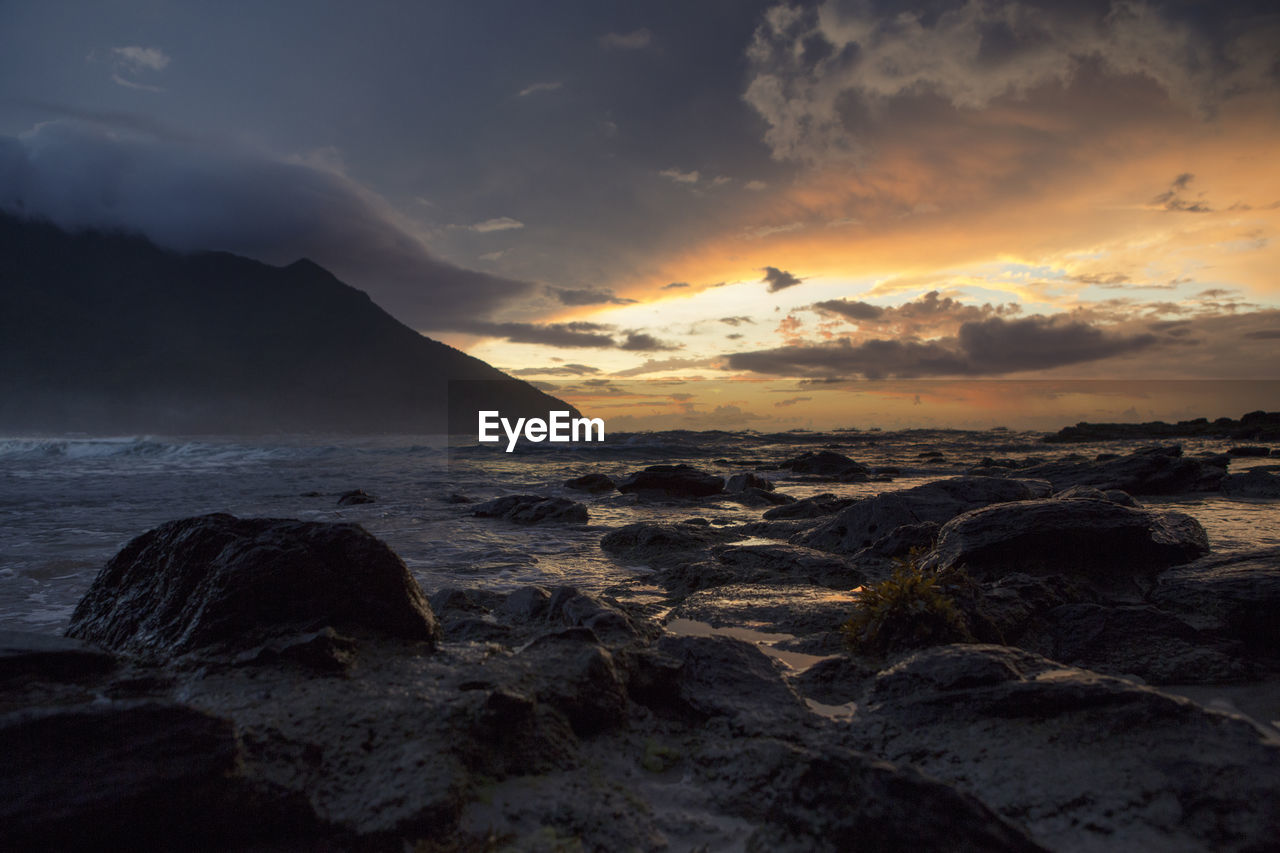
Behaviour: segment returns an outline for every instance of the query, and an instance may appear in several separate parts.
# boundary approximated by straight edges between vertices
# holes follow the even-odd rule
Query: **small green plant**
[[[908,557],[899,559],[891,576],[884,581],[864,586],[856,603],[854,614],[842,627],[846,643],[852,652],[880,658],[901,651],[955,642],[974,642],[973,637],[954,593],[965,590],[972,582],[960,571],[937,572],[921,568],[918,554],[914,551]]]

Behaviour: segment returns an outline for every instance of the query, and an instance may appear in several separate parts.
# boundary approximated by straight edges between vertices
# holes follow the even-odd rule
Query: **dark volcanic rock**
[[[1226,462],[1220,459],[1194,460],[1183,457],[1181,445],[1143,449],[1126,456],[1103,462],[1084,462],[1056,461],[1024,469],[1020,473],[1024,476],[1045,479],[1052,483],[1055,490],[1064,490],[1077,485],[1092,486],[1104,491],[1118,489],[1133,495],[1163,495],[1216,490],[1226,473]]]
[[[1148,598],[1153,604],[1178,616],[1196,628],[1241,640],[1254,649],[1274,655],[1280,641],[1280,548],[1271,548],[1243,553],[1208,557],[1162,573]]]
[[[659,564],[698,559],[700,553],[704,555],[712,544],[724,542],[735,537],[734,533],[700,524],[686,522],[672,523],[656,523],[640,522],[627,525],[605,534],[601,540],[601,548],[615,558],[647,564]]]
[[[884,493],[857,501],[820,526],[793,539],[794,543],[822,550],[851,554],[872,545],[901,526],[928,522],[943,523],[965,511],[994,503],[1025,500],[1048,493],[1047,484],[994,477],[959,477],[936,482],[909,489]]]
[[[312,631],[325,626],[369,632],[410,640],[434,642],[439,631],[430,606],[402,561],[383,543],[355,524],[335,524],[276,519],[238,519],[230,515],[218,514],[171,521],[129,542],[100,572],[75,610],[67,634],[118,651],[149,657],[167,657],[217,646],[242,651],[274,635]]]
[[[128,702],[107,701],[68,708],[35,708],[0,716],[0,751],[6,762],[0,777],[0,847],[12,850],[107,849],[152,850],[175,849],[228,849],[251,838],[258,842],[289,834],[293,843],[305,844],[307,830],[296,803],[289,804],[263,787],[255,791],[238,776],[238,745],[231,722],[184,706],[154,701]]]
[[[564,498],[529,495],[508,495],[476,505],[471,512],[477,517],[496,518],[520,524],[533,524],[547,522],[585,523],[589,520],[586,505]]]
[[[353,505],[370,504],[375,502],[375,498],[367,493],[362,489],[355,489],[344,493],[340,495],[337,502],[339,506]]]
[[[729,476],[724,490],[734,493],[754,489],[772,492],[775,488],[775,484],[765,477],[753,472],[745,472]]]
[[[780,468],[789,469],[794,473],[847,482],[861,482],[866,480],[870,470],[867,466],[857,462],[848,457],[833,451],[825,450],[816,452],[808,451],[779,464]]]
[[[1222,494],[1234,497],[1269,498],[1280,498],[1280,475],[1257,469],[1252,469],[1246,472],[1226,476],[1221,483]]]
[[[699,498],[721,493],[724,489],[724,482],[721,477],[696,469],[686,464],[650,466],[642,471],[630,473],[616,488],[623,493],[644,493],[680,498]]]
[[[764,513],[764,519],[769,520],[800,519],[814,519],[831,515],[853,504],[857,499],[837,497],[830,493],[824,493],[819,495],[798,500],[792,504],[768,510]]]
[[[597,473],[592,473],[568,480],[563,484],[566,488],[594,493],[599,493],[613,491],[617,484],[608,476]]]
[[[889,761],[903,761],[978,798],[1001,814],[1017,817],[1037,842],[1059,850],[1273,850],[1280,821],[1280,742],[1241,717],[1220,713],[1131,682],[1065,666],[1025,651],[1000,646],[952,645],[920,651],[881,673],[859,702],[859,714],[850,721],[847,746],[872,750]]]
[[[1107,674],[1137,677],[1151,684],[1214,684],[1241,681],[1250,674],[1247,667],[1236,658],[1207,643],[1198,631],[1176,617],[1149,605],[1106,606],[1098,604],[1081,603],[1060,606],[1047,614],[1047,626],[1024,637],[1018,644],[1058,661]]]
[[[0,630],[0,679],[18,676],[32,676],[49,680],[71,680],[103,674],[114,669],[118,663],[114,656],[89,644],[70,638],[17,631]]]
[[[964,567],[976,578],[996,578],[1015,571],[1031,574],[1062,574],[1086,579],[1104,589],[1132,590],[1134,581],[1154,576],[1160,570],[1201,557],[1209,550],[1206,533],[1196,520],[1182,513],[1135,509],[1096,499],[1060,500],[1049,499],[1008,503],[981,508],[959,516],[943,526],[930,564],[939,568]]]
[[[791,544],[772,543],[744,545],[720,545],[712,548],[712,553],[717,561],[736,570],[740,582],[755,583],[784,582],[788,583],[805,582],[836,589],[850,589],[861,584],[864,578],[851,561],[830,553]]]

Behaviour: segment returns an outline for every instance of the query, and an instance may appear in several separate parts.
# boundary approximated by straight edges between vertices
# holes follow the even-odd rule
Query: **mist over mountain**
[[[125,432],[202,433],[238,432],[475,433],[477,407],[493,408],[514,416],[532,416],[572,407],[462,352],[414,332],[373,303],[368,296],[306,259],[280,268],[226,253],[183,254],[162,250],[138,235],[89,231],[72,234],[45,223],[0,214],[0,428],[6,431],[118,433]]]

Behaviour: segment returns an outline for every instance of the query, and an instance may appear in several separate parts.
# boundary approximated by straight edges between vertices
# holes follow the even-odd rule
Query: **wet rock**
[[[779,644],[789,650],[813,654],[826,654],[838,651],[843,647],[839,626],[848,619],[853,605],[853,597],[806,585],[761,585],[748,583],[723,585],[691,594],[669,613],[668,619],[685,619],[708,624],[715,628],[747,628],[768,633],[789,634],[796,638]]]
[[[346,674],[353,665],[358,644],[353,638],[339,634],[329,626],[318,631],[275,638],[254,649],[248,650],[236,656],[233,662],[240,664],[270,665],[283,662],[295,664],[319,674]]]
[[[920,651],[881,673],[859,702],[859,714],[849,723],[847,746],[869,750],[890,761],[903,762],[977,797],[1001,814],[1017,818],[1037,842],[1053,849],[1250,850],[1273,848],[1280,821],[1280,743],[1243,718],[1217,712],[1128,681],[1065,666],[1028,652],[1000,646],[954,645]]]
[[[749,538],[753,537],[785,541],[802,532],[812,529],[822,522],[816,519],[784,519],[782,520],[763,520],[735,526],[731,529],[737,534],[735,538]]]
[[[808,451],[779,464],[779,468],[789,469],[795,474],[801,474],[819,478],[850,482],[861,482],[866,480],[870,471],[869,467],[833,451],[824,450],[820,451]]]
[[[4,771],[0,773],[0,847],[11,850],[102,849],[147,850],[238,847],[251,840],[260,843],[284,837],[304,847],[317,822],[306,817],[298,802],[290,802],[267,786],[250,786],[238,773],[239,748],[231,722],[178,704],[156,701],[102,702],[77,706],[29,709],[0,716],[0,753],[6,757]]]
[[[1149,597],[1151,603],[1178,616],[1195,628],[1239,640],[1255,651],[1273,654],[1280,645],[1280,619],[1275,618],[1280,609],[1280,547],[1235,554],[1211,556],[1162,573]]]
[[[583,504],[564,498],[529,495],[508,495],[479,504],[471,511],[475,517],[496,518],[519,524],[534,524],[546,522],[585,523],[589,520],[587,509]]]
[[[617,487],[613,479],[605,475],[597,473],[592,473],[568,480],[563,484],[566,488],[594,493],[611,492]]]
[[[738,744],[732,752],[698,756],[705,772],[726,775],[736,772],[742,777],[734,804],[741,814],[764,821],[748,840],[746,848],[754,853],[841,853],[852,850],[894,850],[1039,851],[1044,849],[977,799],[930,778],[908,766],[896,766],[855,750],[839,749],[817,751],[779,742],[756,741]]]
[[[750,583],[803,582],[836,589],[850,589],[862,583],[863,576],[851,561],[829,553],[791,544],[772,543],[745,545],[720,545],[712,548],[712,555],[719,562],[736,570],[740,582]]]
[[[767,491],[753,487],[749,487],[744,490],[726,495],[729,499],[748,507],[773,507],[787,505],[794,503],[796,499],[786,494],[774,491]]]
[[[964,595],[960,604],[973,634],[982,641],[1007,645],[1023,645],[1022,638],[1046,626],[1048,614],[1064,605],[1098,601],[1098,594],[1084,582],[1059,575],[1035,576],[1020,572],[1014,572],[978,586],[975,595]]]
[[[929,557],[929,566],[943,569],[962,566],[976,578],[997,578],[1012,571],[1033,574],[1060,574],[1085,579],[1102,589],[1118,592],[1133,592],[1165,568],[1190,561],[1209,552],[1207,537],[1199,522],[1186,514],[1123,507],[1105,500],[1084,498],[1076,500],[1037,500],[1006,503],[970,511],[948,522],[941,530],[935,552]]]
[[[605,534],[601,540],[601,548],[613,557],[630,562],[653,565],[693,560],[706,553],[712,544],[726,541],[736,535],[729,531],[691,523],[658,523],[640,522],[624,526]]]
[[[1280,498],[1280,475],[1257,469],[1251,469],[1249,471],[1224,477],[1221,484],[1221,493],[1234,497],[1267,498]]]
[[[852,498],[842,498],[830,493],[824,493],[819,495],[798,500],[793,504],[768,510],[764,514],[765,520],[809,519],[814,519],[831,515],[853,504],[857,500]]]
[[[941,526],[935,522],[927,521],[914,524],[906,524],[895,528],[888,534],[876,540],[873,544],[854,553],[850,561],[870,577],[877,578],[887,577],[901,560],[909,559],[913,553],[921,554],[930,550],[934,545]]]
[[[1040,483],[993,477],[959,477],[936,482],[909,489],[884,493],[857,501],[830,520],[809,532],[798,535],[793,541],[797,544],[837,553],[853,554],[903,526],[927,522],[943,523],[965,511],[994,503],[1026,500],[1047,493],[1047,486]]]
[[[656,465],[628,475],[617,487],[618,491],[625,493],[635,493],[676,498],[697,498],[718,494],[724,491],[724,480],[720,477],[694,468],[686,464],[673,465]]]
[[[756,489],[771,493],[775,488],[775,484],[765,477],[753,472],[746,472],[733,475],[727,479],[725,490],[732,493],[742,492],[751,489]]]
[[[1059,500],[1076,500],[1081,499],[1104,500],[1124,506],[1137,507],[1138,503],[1127,493],[1117,489],[1105,491],[1087,485],[1077,485],[1052,494],[1053,498]]]
[[[1226,462],[1216,459],[1196,460],[1183,457],[1180,444],[1144,449],[1113,460],[1102,462],[1051,462],[1025,469],[1021,472],[1024,476],[1044,479],[1051,482],[1055,490],[1064,490],[1076,485],[1092,486],[1104,491],[1118,489],[1133,495],[1164,495],[1217,490],[1226,472]]]
[[[627,693],[611,652],[580,634],[569,631],[542,636],[522,650],[518,656],[539,676],[534,691],[538,701],[553,707],[564,715],[576,733],[583,736],[592,735],[621,725],[627,717]]]
[[[1266,457],[1271,455],[1271,450],[1268,446],[1252,445],[1238,445],[1230,448],[1226,451],[1227,455],[1241,457]]]
[[[865,661],[841,654],[821,660],[792,678],[792,684],[800,695],[826,705],[842,705],[854,701],[869,688],[878,673],[878,668]]]
[[[78,640],[57,636],[18,631],[0,630],[0,679],[28,677],[52,681],[67,681],[91,677],[112,671],[117,665],[117,659],[108,652]]]
[[[1019,644],[1060,662],[1108,674],[1138,678],[1150,684],[1216,684],[1242,681],[1251,675],[1248,667],[1235,657],[1208,643],[1199,631],[1174,616],[1149,605],[1106,606],[1098,604],[1082,603],[1061,606],[1047,614],[1047,625],[1024,636]]]
[[[444,503],[456,505],[475,503],[475,499],[466,495],[454,492],[441,499]]]
[[[155,658],[217,648],[244,650],[280,634],[309,632],[325,626],[432,643],[440,632],[427,600],[401,560],[386,545],[355,524],[336,524],[274,519],[243,519],[217,514],[168,522],[129,542],[97,576],[73,613],[67,634],[114,651]]]
[[[361,489],[357,489],[345,492],[340,495],[337,502],[339,506],[343,506],[369,504],[374,503],[376,499]]]

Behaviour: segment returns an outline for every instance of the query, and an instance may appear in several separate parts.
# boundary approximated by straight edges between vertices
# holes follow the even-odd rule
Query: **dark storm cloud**
[[[224,250],[274,263],[288,263],[306,256],[329,269],[350,284],[370,293],[376,302],[412,327],[424,330],[455,329],[532,290],[528,284],[461,268],[436,259],[399,224],[387,204],[335,170],[318,165],[273,159],[241,149],[215,148],[187,140],[77,121],[57,120],[17,137],[0,137],[0,210],[45,219],[65,228],[97,228],[140,232],[163,247],[181,250]]]
[[[548,324],[540,324],[517,322],[502,322],[472,321],[459,323],[454,328],[459,331],[480,335],[503,338],[514,343],[528,343],[570,348],[608,348],[615,346],[615,340],[606,331],[613,327],[595,323],[579,322]]]
[[[860,321],[877,320],[884,314],[885,308],[864,302],[854,300],[838,299],[816,303],[813,307],[821,311],[838,314],[847,318]]]
[[[771,266],[763,267],[765,275],[762,281],[768,284],[768,292],[776,292],[800,284],[803,280],[788,272]]]
[[[647,333],[629,332],[623,342],[619,344],[619,348],[624,350],[642,352],[678,350],[678,345],[662,341]]]
[[[1016,304],[992,305],[988,303],[979,306],[962,303],[950,297],[944,297],[936,290],[927,293],[917,299],[897,306],[883,307],[860,301],[842,299],[819,302],[810,307],[821,312],[839,315],[864,325],[895,326],[908,334],[940,327],[1018,313],[1020,309]]]
[[[731,354],[728,358],[728,368],[777,375],[809,377],[846,377],[860,375],[870,379],[939,376],[990,376],[1082,363],[1144,349],[1157,341],[1151,334],[1114,335],[1064,315],[1009,320],[999,317],[963,324],[956,336],[926,342],[912,339],[877,339],[855,344],[844,338],[836,344],[787,346],[771,350]]]
[[[593,289],[571,289],[551,287],[547,289],[563,304],[571,306],[579,306],[609,304],[621,305],[634,303],[638,300],[618,297],[610,291]]]

